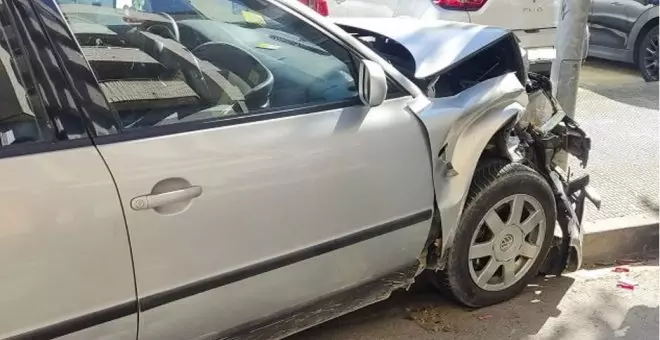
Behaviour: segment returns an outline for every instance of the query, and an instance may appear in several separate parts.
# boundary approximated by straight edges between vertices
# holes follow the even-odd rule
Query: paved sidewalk
[[[592,175],[592,184],[599,192],[603,199],[602,210],[597,212],[590,204],[584,221],[591,221],[628,216],[657,218],[658,214],[659,159],[658,154],[659,137],[658,83],[645,83],[636,71],[625,65],[595,60],[590,60],[583,69],[578,100],[578,112],[576,118],[592,138],[591,158],[586,171]],[[579,168],[575,162],[572,169],[580,173]]]

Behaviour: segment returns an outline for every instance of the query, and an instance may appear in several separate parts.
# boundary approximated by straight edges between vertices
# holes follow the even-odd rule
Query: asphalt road
[[[658,294],[659,288],[657,259],[631,268],[630,277],[639,284],[633,291],[616,287],[617,281],[624,274],[614,273],[611,268],[586,270],[558,278],[540,278],[516,299],[499,305],[477,310],[464,309],[444,299],[427,285],[421,284],[412,292],[398,292],[386,301],[348,315],[294,336],[289,340],[457,339],[529,339],[556,340],[565,339],[598,340],[614,339],[647,340],[658,339]],[[590,59],[583,69],[579,97],[577,118],[593,139],[592,157],[588,169],[592,176],[592,183],[602,194],[604,201],[602,211],[588,210],[586,220],[596,220],[622,216],[658,216],[658,83],[645,83],[634,68],[626,65]]]

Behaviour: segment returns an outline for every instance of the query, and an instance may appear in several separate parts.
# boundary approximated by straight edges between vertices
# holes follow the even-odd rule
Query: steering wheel
[[[146,26],[145,31],[163,36],[166,38],[170,38],[180,43],[180,36],[179,27],[174,18],[170,15],[166,13],[157,13],[166,18],[170,22],[172,29],[164,25],[160,24],[148,24],[144,26]],[[168,36],[164,36],[161,32],[166,32]]]
[[[274,85],[274,77],[271,71],[257,58],[251,53],[237,46],[223,42],[208,42],[194,48],[192,52],[198,59],[207,61],[223,72],[227,73],[231,73],[237,77],[229,77],[231,83],[241,91],[245,99],[245,104],[249,110],[264,108],[270,106],[270,98]]]
[[[179,27],[177,23],[173,17],[169,14],[164,12],[158,13],[158,14],[168,19],[172,25],[174,38],[177,42],[180,42],[180,36]]]

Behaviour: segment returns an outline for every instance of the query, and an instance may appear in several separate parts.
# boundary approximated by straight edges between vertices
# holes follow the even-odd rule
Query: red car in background
[[[324,16],[328,16],[329,14],[329,8],[327,0],[298,0],[301,2],[314,10],[318,13]]]

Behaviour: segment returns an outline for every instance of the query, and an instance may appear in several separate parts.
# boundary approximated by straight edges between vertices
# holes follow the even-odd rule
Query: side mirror
[[[375,62],[368,60],[362,60],[359,69],[359,94],[360,98],[364,104],[373,107],[377,106],[383,103],[387,94],[387,80],[385,72],[380,65]]]

